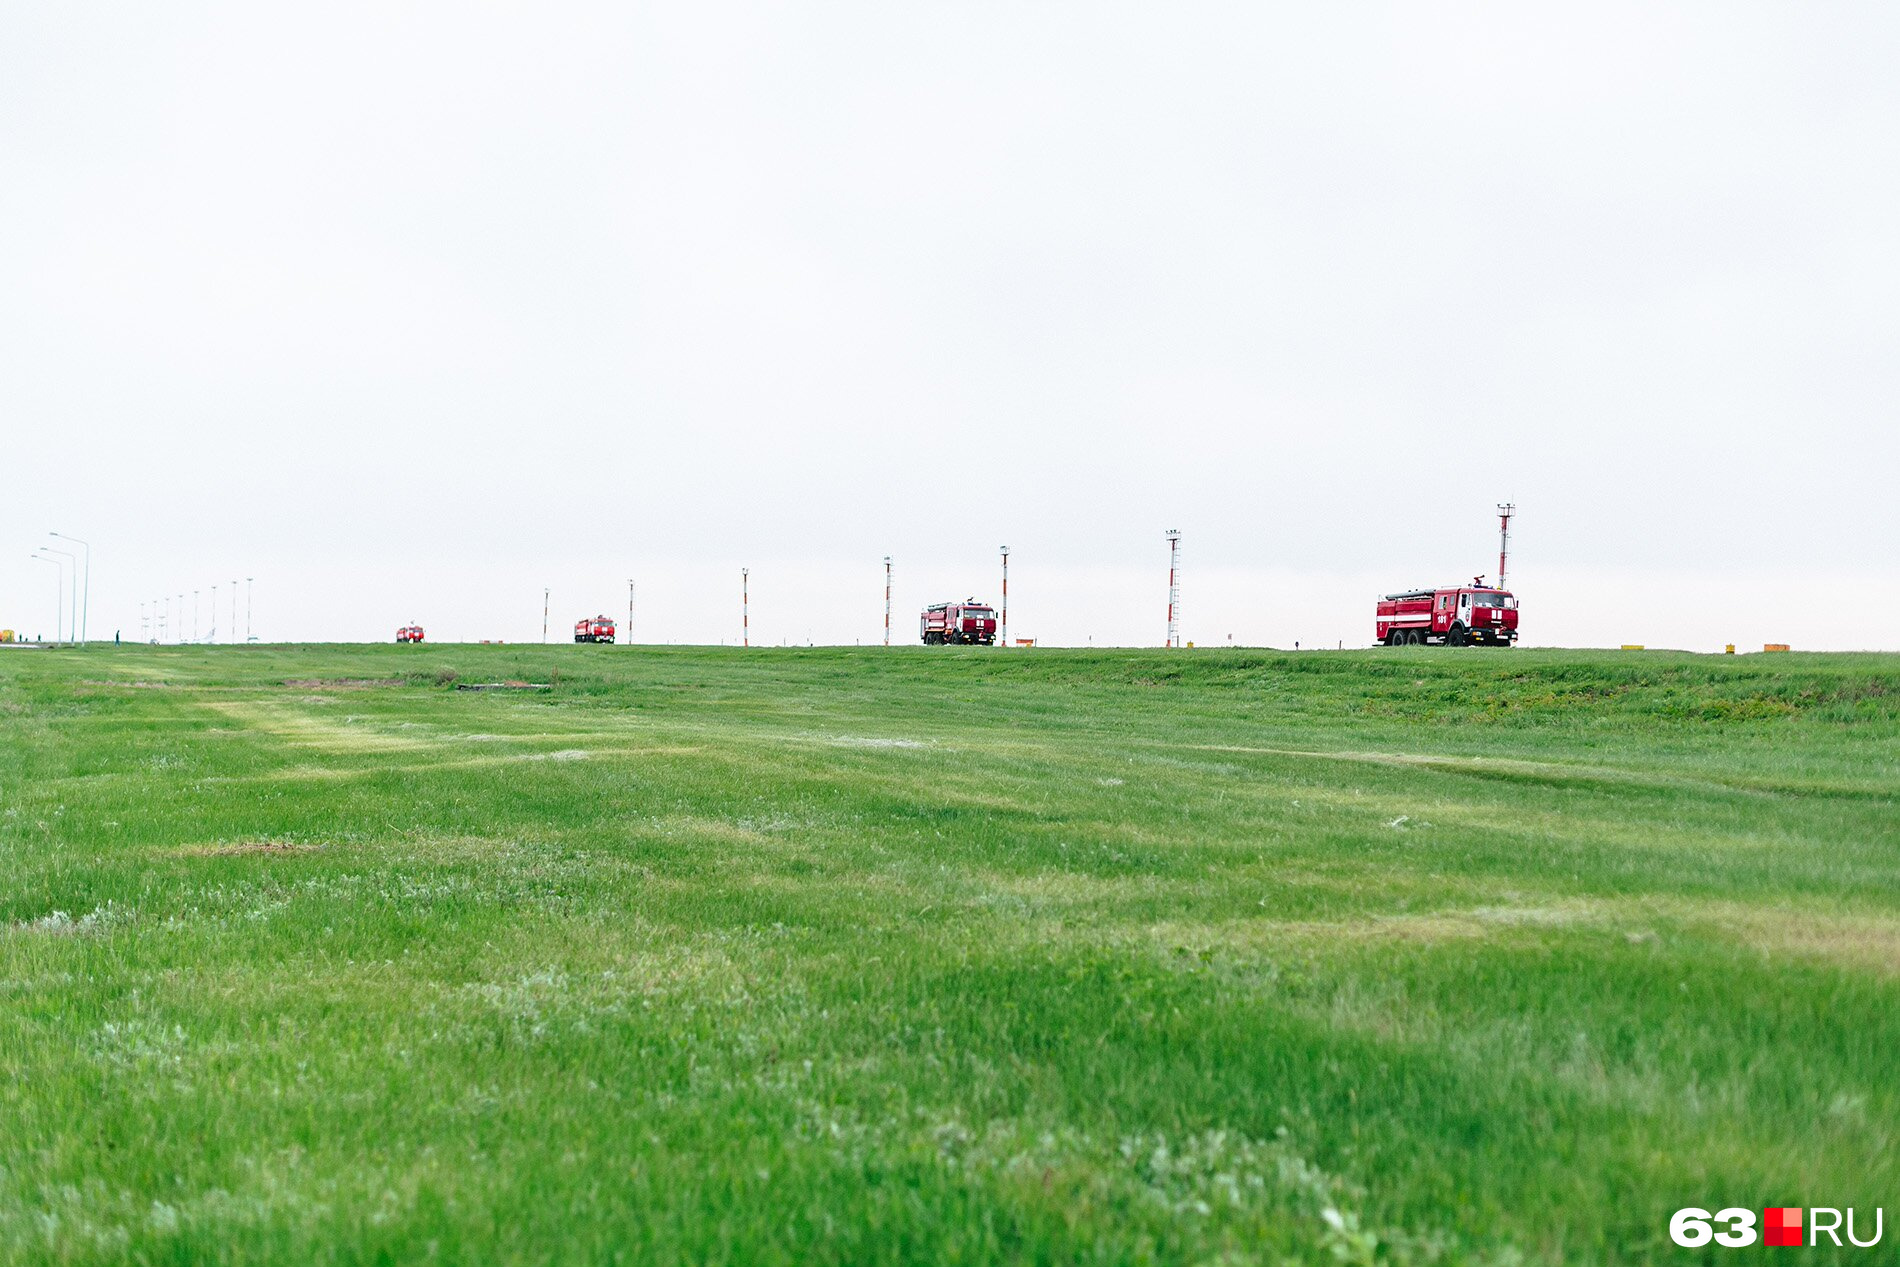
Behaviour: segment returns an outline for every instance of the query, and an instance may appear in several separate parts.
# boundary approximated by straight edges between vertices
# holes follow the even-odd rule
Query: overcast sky
[[[750,567],[754,642],[879,640],[885,554],[896,556],[895,637],[910,642],[922,602],[998,591],[998,546],[1011,546],[1011,633],[1055,643],[1159,643],[1165,631],[1166,528],[1184,532],[1184,635],[1201,643],[1367,644],[1376,593],[1496,572],[1496,502],[1517,502],[1512,573],[1527,645],[1900,647],[1900,318],[1900,6],[1780,5],[826,4],[6,5],[0,17],[0,625],[52,635],[56,570],[28,559],[51,528],[92,542],[91,634],[138,633],[141,601],[200,590],[198,632],[230,633],[229,580],[254,575],[259,638],[383,639],[414,618],[436,639],[539,639],[545,587],[556,639],[592,611],[622,615],[635,577],[639,640],[737,641],[741,567]]]

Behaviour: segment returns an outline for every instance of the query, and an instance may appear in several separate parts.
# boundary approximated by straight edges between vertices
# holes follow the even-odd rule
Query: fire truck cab
[[[997,634],[996,613],[989,605],[972,598],[959,602],[947,602],[930,605],[923,610],[920,622],[921,639],[925,645],[968,644],[993,645]]]
[[[419,625],[412,624],[397,629],[396,640],[400,643],[420,643],[424,641],[424,629]]]
[[[616,626],[613,620],[603,615],[598,615],[592,618],[585,618],[577,622],[574,629],[574,642],[579,643],[614,643],[616,636]]]
[[[1431,644],[1456,646],[1473,645],[1511,646],[1518,638],[1518,602],[1510,592],[1484,585],[1481,576],[1466,586],[1388,594],[1377,603],[1375,630],[1376,641],[1388,646]]]

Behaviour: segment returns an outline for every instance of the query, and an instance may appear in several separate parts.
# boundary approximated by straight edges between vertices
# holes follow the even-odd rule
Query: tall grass
[[[1340,653],[313,647],[0,654],[0,1261],[1145,1262],[1682,1262],[1666,1224],[1681,1205],[1900,1206],[1900,658],[1405,650]],[[512,679],[550,690],[457,690]]]

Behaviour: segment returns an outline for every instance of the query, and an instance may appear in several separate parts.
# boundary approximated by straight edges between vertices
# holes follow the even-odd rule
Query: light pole
[[[549,600],[551,591],[544,587],[544,607],[543,620],[542,643],[546,644],[548,637]]]
[[[89,624],[89,568],[90,548],[88,542],[52,531],[51,536],[58,537],[81,545],[85,552],[84,577],[83,585],[84,591],[81,607],[81,621],[79,629],[79,635],[82,646],[88,641],[87,632]]]
[[[211,642],[215,645],[217,627],[216,622],[218,615],[217,595],[219,586],[214,583],[212,590],[212,607],[211,616],[212,624],[208,634]]]
[[[167,638],[170,619],[170,599],[167,595],[161,599],[164,605],[164,613],[160,621],[160,642],[163,643]]]
[[[749,648],[749,569],[742,567],[742,646]]]
[[[140,624],[141,642],[146,641],[148,637],[148,625],[146,613],[146,604],[141,600],[140,607]]]
[[[1008,561],[1010,549],[1005,545],[1000,548],[1002,564],[1002,598],[1000,610],[998,638],[998,646],[1008,647],[1007,607],[1008,595]]]
[[[892,562],[892,556],[884,556],[883,560],[885,573],[885,597],[883,645],[888,648],[890,644],[891,624]]]
[[[73,571],[73,578],[68,595],[69,618],[67,622],[67,642],[76,641],[78,633],[78,600],[79,578],[78,556],[71,552],[55,549],[51,547],[41,547],[45,553],[63,556],[68,560]]]
[[[196,644],[199,640],[199,590],[193,589],[193,643]]]
[[[246,599],[245,622],[246,644],[252,640],[251,630],[252,626],[252,602],[254,577],[246,577]]]
[[[55,610],[56,618],[56,642],[61,640],[61,633],[63,629],[63,610],[65,606],[64,583],[65,576],[64,567],[58,560],[38,554],[30,556],[33,560],[51,564],[57,569]]]
[[[625,634],[625,643],[631,647],[632,637],[635,593],[635,581],[629,577],[628,582],[629,589],[627,623]]]

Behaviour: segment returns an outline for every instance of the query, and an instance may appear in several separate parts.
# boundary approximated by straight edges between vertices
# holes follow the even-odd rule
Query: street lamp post
[[[632,638],[635,592],[635,582],[633,578],[629,578],[628,583],[629,588],[627,625],[624,637],[627,645],[631,646]]]
[[[886,648],[890,645],[891,623],[892,561],[892,556],[884,556],[883,560],[885,573],[885,581],[884,628],[883,643]]]
[[[247,576],[246,581],[245,640],[247,644],[252,640],[252,599],[254,578]]]
[[[73,579],[68,595],[69,618],[67,622],[67,641],[72,642],[77,639],[78,629],[78,601],[79,575],[78,556],[71,552],[55,549],[51,547],[41,547],[45,553],[63,556],[68,560],[73,572]]]
[[[749,569],[742,567],[742,646],[749,648]]]
[[[216,623],[218,616],[218,585],[214,583],[212,590],[211,618],[212,622],[209,632],[210,641],[215,645],[217,627]]]
[[[63,629],[63,612],[65,605],[64,582],[65,578],[64,567],[58,560],[38,554],[30,556],[33,560],[51,564],[57,569],[55,610],[56,620],[56,642],[61,640],[61,633]]]
[[[83,547],[85,554],[83,589],[84,595],[81,606],[81,620],[79,628],[80,642],[84,645],[88,640],[87,632],[89,627],[89,576],[90,548],[88,542],[52,531],[50,535],[79,544]]]
[[[193,623],[192,628],[194,645],[199,641],[199,602],[200,590],[193,589]]]

